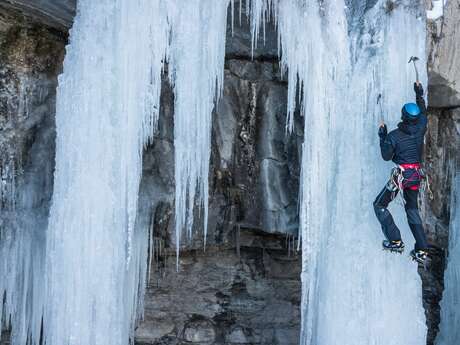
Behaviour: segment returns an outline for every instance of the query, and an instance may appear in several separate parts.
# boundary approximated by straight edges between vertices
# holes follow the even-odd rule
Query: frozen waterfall
[[[425,24],[422,3],[416,9],[411,1],[403,1],[391,7],[387,1],[379,1],[365,13],[360,2],[283,0],[277,2],[266,0],[272,5],[265,8],[277,18],[282,53],[281,62],[287,73],[289,87],[288,104],[288,128],[292,129],[292,114],[297,100],[301,98],[303,115],[305,119],[300,212],[303,263],[302,278],[302,318],[301,345],[323,345],[345,343],[357,345],[403,344],[416,345],[425,343],[426,331],[424,311],[422,305],[421,284],[416,267],[408,258],[381,252],[382,233],[371,208],[373,200],[388,178],[391,165],[382,161],[379,152],[377,132],[379,120],[382,116],[391,129],[399,121],[401,104],[414,100],[413,83],[415,76],[412,66],[407,63],[409,57],[415,55],[423,58],[419,66],[425,65]],[[402,213],[402,208],[394,204],[392,210],[403,229],[403,237],[410,248],[414,243]],[[382,111],[377,103],[378,94],[382,94]],[[426,71],[422,69],[422,82],[426,85]],[[254,13],[264,5],[253,5]]]
[[[227,10],[230,0],[79,0],[57,96],[57,146],[54,194],[46,241],[46,262],[43,255],[36,259],[46,263],[46,280],[40,283],[38,276],[19,278],[36,280],[34,289],[24,288],[16,301],[7,300],[8,314],[24,308],[13,322],[13,345],[22,345],[30,334],[32,343],[39,343],[41,315],[44,323],[43,335],[47,345],[127,345],[132,340],[136,319],[140,316],[147,269],[148,232],[136,227],[137,199],[142,169],[142,149],[151,139],[157,124],[162,72],[166,64],[175,95],[174,133],[176,200],[175,208],[176,250],[180,249],[182,231],[190,238],[195,214],[202,211],[203,231],[206,237],[208,205],[208,177],[213,107],[222,93]],[[403,0],[393,7],[385,0],[378,0],[372,8],[365,10],[360,1],[272,0],[249,0],[245,2],[252,21],[253,45],[266,20],[273,19],[277,22],[282,66],[288,81],[287,129],[293,129],[292,115],[300,100],[306,141],[303,146],[300,211],[303,260],[302,281],[302,327],[300,341],[302,345],[352,344],[357,345],[419,345],[425,342],[426,330],[419,275],[414,264],[405,257],[383,253],[380,249],[382,235],[372,209],[372,200],[386,181],[391,166],[380,159],[376,131],[381,116],[392,129],[399,120],[401,104],[414,100],[412,86],[414,71],[407,61],[412,54],[421,57],[419,67],[425,65],[425,32],[424,9],[410,0]],[[393,211],[409,248],[413,242],[400,207],[393,204]],[[421,78],[426,86],[426,71],[421,69]],[[382,93],[382,110],[376,100]],[[25,298],[32,298],[33,304],[26,305]],[[0,291],[14,288],[0,285]],[[25,253],[24,247],[13,252]]]
[[[450,231],[449,236],[449,251],[447,267],[445,272],[443,297],[441,303],[441,317],[440,330],[436,342],[437,345],[452,345],[460,343],[460,331],[459,327],[460,321],[459,317],[460,299],[459,285],[460,283],[460,270],[459,266],[460,258],[460,172],[457,171],[452,181],[450,223],[449,227]]]
[[[138,1],[118,0],[80,0],[64,63],[64,72],[59,78],[56,121],[57,130],[55,184],[47,236],[47,295],[44,319],[44,339],[48,345],[71,345],[128,344],[132,337],[139,303],[142,303],[147,265],[148,232],[135,227],[138,191],[141,174],[143,148],[153,134],[158,116],[161,74],[168,41],[166,19],[162,14],[161,2],[153,0]]]

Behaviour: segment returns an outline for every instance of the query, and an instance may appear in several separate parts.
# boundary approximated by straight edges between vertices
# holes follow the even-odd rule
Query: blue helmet
[[[417,104],[413,103],[408,103],[404,105],[401,112],[402,112],[402,119],[414,120],[418,119],[419,116],[421,112],[420,109]]]

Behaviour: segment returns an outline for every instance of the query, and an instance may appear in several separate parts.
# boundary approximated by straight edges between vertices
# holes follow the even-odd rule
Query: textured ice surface
[[[289,83],[288,128],[292,128],[292,113],[297,100],[302,99],[302,110],[305,120],[305,141],[303,149],[301,199],[300,209],[303,264],[302,279],[302,319],[301,344],[316,345],[341,344],[365,345],[390,344],[425,344],[426,329],[420,282],[415,265],[406,257],[381,252],[382,235],[372,209],[372,201],[386,181],[391,165],[381,161],[378,144],[377,129],[380,118],[384,117],[391,130],[399,120],[401,104],[414,100],[413,85],[415,73],[407,61],[411,55],[419,56],[422,82],[426,82],[425,57],[425,25],[422,8],[414,8],[413,3],[405,1],[390,9],[386,1],[378,1],[354,27],[348,27],[348,23],[356,19],[347,17],[359,3],[350,1],[346,7],[343,1],[323,2],[296,0],[279,0],[277,9],[273,10],[278,22],[283,64]],[[403,231],[403,237],[409,249],[414,243],[405,223],[401,206],[392,205],[392,210]],[[379,93],[382,93],[382,114],[376,101]]]
[[[182,1],[169,1],[169,17],[171,28],[170,77],[174,86],[175,99],[174,108],[175,183],[175,221],[177,258],[179,254],[181,235],[184,229],[190,239],[192,234],[195,206],[195,202],[199,204],[199,211],[203,210],[203,217],[204,236],[206,240],[208,212],[208,180],[211,140],[212,113],[216,101],[222,93],[225,46],[228,0],[204,0]]]
[[[44,319],[44,339],[48,345],[70,345],[127,344],[133,333],[138,305],[142,300],[147,264],[148,230],[136,231],[135,224],[143,148],[153,134],[158,114],[162,64],[167,50],[167,23],[159,0],[136,1],[120,0],[80,0],[64,63],[64,72],[59,78],[56,121],[57,130],[55,184],[47,236],[47,295]]]
[[[38,343],[39,339],[44,298],[44,267],[45,239],[43,231],[45,225],[38,222],[32,223],[31,219],[37,221],[37,217],[28,213],[7,211],[3,209],[2,214],[3,223],[0,227],[0,296],[4,297],[3,316],[0,307],[0,326],[13,326],[11,336],[12,344],[26,344],[29,337],[33,343]]]
[[[456,175],[453,179],[450,220],[449,251],[447,267],[445,272],[443,297],[441,303],[441,316],[440,331],[436,341],[436,345],[455,345],[460,343],[460,316],[459,312],[460,308],[460,269],[459,265],[460,259],[460,174],[458,171]]]
[[[46,227],[46,218],[38,205],[42,202],[44,196],[43,190],[50,187],[36,174],[24,173],[21,149],[21,138],[15,137],[15,131],[9,123],[0,134],[0,330],[13,324],[11,337],[13,344],[26,344],[28,337],[35,341],[39,339],[44,297],[44,283],[43,285],[45,244],[44,231]],[[17,114],[8,114],[13,122],[15,117],[28,118],[29,103],[27,78],[20,79]],[[44,166],[51,168],[46,161],[40,168]],[[32,162],[32,169],[38,169]],[[13,106],[9,111],[15,111]]]

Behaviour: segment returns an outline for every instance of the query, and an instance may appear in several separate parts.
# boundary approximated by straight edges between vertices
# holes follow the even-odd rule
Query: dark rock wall
[[[429,241],[433,248],[431,253],[432,259],[432,266],[427,270],[420,270],[423,282],[423,295],[429,329],[428,336],[428,344],[433,344],[439,328],[440,314],[440,303],[444,286],[444,270],[448,253],[450,210],[450,202],[452,178],[460,169],[460,57],[458,53],[460,46],[460,0],[452,0],[447,3],[444,12],[444,16],[435,21],[428,21],[428,61],[429,83],[428,87],[429,125],[426,137],[425,164],[430,180],[432,194],[428,190],[421,198],[422,210]]]
[[[136,340],[140,344],[183,344],[188,343],[211,344],[298,344],[300,311],[300,285],[299,276],[301,267],[299,259],[292,251],[288,253],[286,240],[277,236],[256,233],[242,229],[232,240],[222,245],[209,247],[205,252],[201,249],[184,251],[181,257],[179,269],[177,273],[175,255],[166,249],[160,253],[155,262],[155,269],[151,279],[145,302],[145,318],[137,330]]]
[[[16,185],[22,186],[30,182],[43,187],[34,194],[25,196],[28,200],[21,200],[21,193],[2,189],[2,211],[11,209],[8,200],[14,194],[17,199],[16,205],[20,208],[29,208],[41,205],[52,193],[52,172],[54,168],[54,126],[55,98],[57,82],[57,76],[64,54],[65,39],[62,34],[36,25],[26,20],[16,22],[17,18],[11,16],[8,12],[0,11],[0,161],[2,168],[2,178],[6,183],[16,178]]]
[[[2,0],[1,3],[2,7],[13,10],[17,10],[21,13],[25,13],[28,17],[32,17],[34,21],[37,21],[49,27],[57,28],[64,31],[72,25],[76,10],[76,0]]]
[[[155,271],[151,277],[146,298],[145,318],[137,330],[137,342],[144,344],[178,344],[189,343],[212,344],[298,344],[300,320],[300,257],[295,254],[294,243],[298,225],[297,204],[301,131],[289,137],[285,135],[285,117],[287,86],[281,79],[276,55],[276,42],[268,41],[255,51],[255,60],[251,61],[251,43],[248,28],[235,23],[233,35],[229,21],[223,98],[216,109],[213,119],[212,151],[211,158],[209,220],[206,252],[203,248],[202,221],[197,217],[193,239],[184,239],[177,269],[175,256],[173,215],[174,199],[173,94],[166,82],[163,87],[159,131],[152,145],[144,154],[144,170],[140,191],[139,225],[145,228],[153,226],[156,246]],[[299,117],[297,128],[302,128]],[[241,23],[248,25],[245,17]],[[273,28],[268,26],[268,32],[273,32]],[[276,35],[270,35],[272,41]]]

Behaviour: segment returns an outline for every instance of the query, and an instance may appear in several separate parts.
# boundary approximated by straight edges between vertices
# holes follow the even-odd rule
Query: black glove
[[[414,89],[416,96],[422,97],[424,93],[423,87],[421,83],[414,83]]]
[[[378,134],[381,140],[385,140],[385,139],[387,136],[387,127],[385,123],[384,125],[379,127]]]

